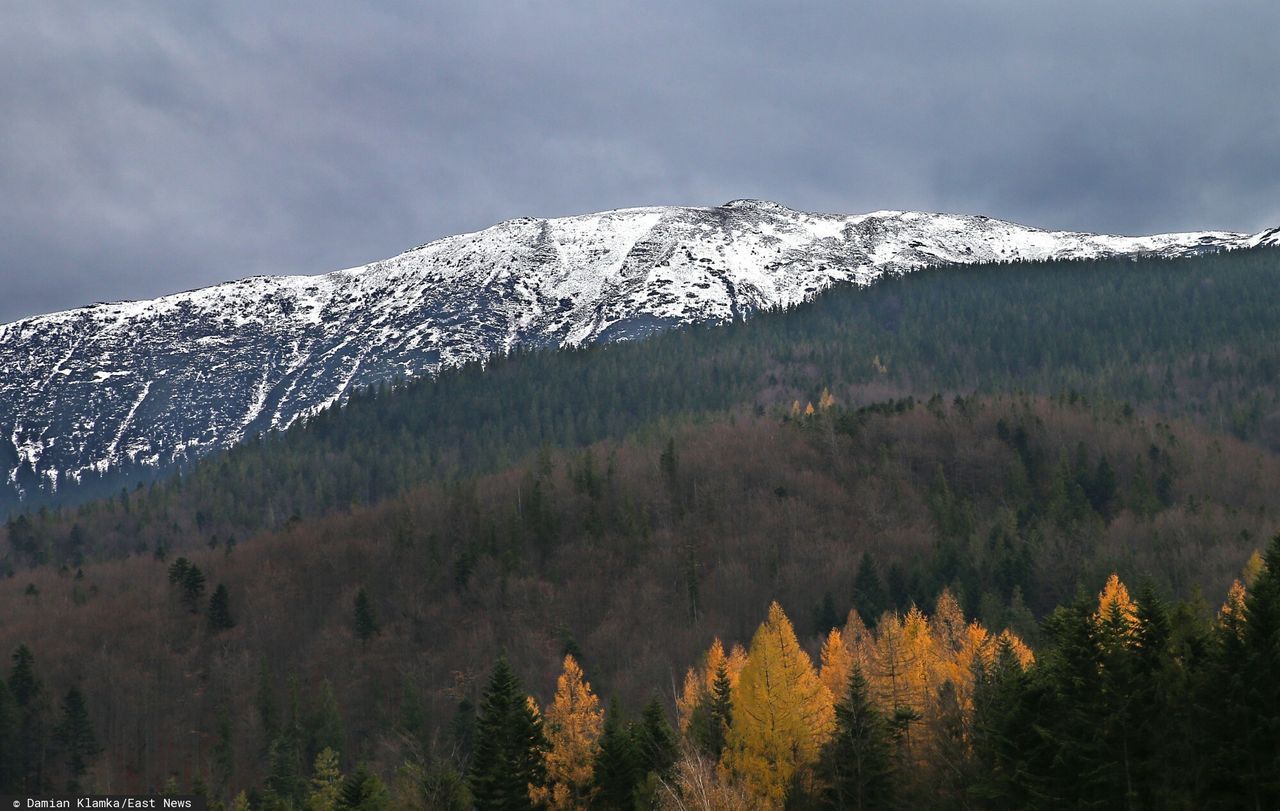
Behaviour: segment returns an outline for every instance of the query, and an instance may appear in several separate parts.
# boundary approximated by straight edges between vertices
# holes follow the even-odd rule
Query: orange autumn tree
[[[809,656],[800,648],[792,625],[779,605],[775,602],[770,605],[767,620],[756,631],[747,654],[747,660],[733,693],[733,718],[722,763],[730,773],[742,781],[765,808],[781,808],[793,778],[814,764],[834,725],[833,696],[816,674]]]
[[[717,673],[721,664],[725,665],[731,687],[736,686],[739,675],[746,663],[747,655],[741,645],[735,644],[727,655],[721,640],[715,637],[705,656],[705,663],[699,668],[690,667],[687,671],[681,692],[677,699],[677,718],[680,731],[687,732],[694,712],[700,703],[712,692]]]
[[[820,679],[834,697],[842,696],[847,690],[853,670],[855,658],[854,651],[845,644],[842,631],[836,628],[832,628],[823,643],[820,655]]]
[[[546,757],[547,785],[532,792],[533,800],[555,810],[585,808],[590,801],[594,761],[603,724],[603,714],[598,697],[592,691],[573,655],[566,655],[563,662],[563,672],[558,678],[556,696],[543,715],[544,730],[549,746]]]

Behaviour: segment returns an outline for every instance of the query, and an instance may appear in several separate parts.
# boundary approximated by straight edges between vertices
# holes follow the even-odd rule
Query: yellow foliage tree
[[[735,643],[728,656],[727,661],[727,671],[731,686],[736,688],[740,675],[748,660],[748,655],[746,650],[739,644]],[[715,675],[715,671],[710,671],[710,679],[714,682]]]
[[[800,648],[792,625],[779,605],[775,602],[769,607],[768,618],[754,634],[733,698],[733,719],[724,756],[724,766],[744,783],[765,808],[781,808],[793,777],[816,762],[821,748],[833,730],[834,716],[832,696],[817,675],[807,654]]]
[[[1021,666],[1024,670],[1030,667],[1035,661],[1035,656],[1029,647],[1015,634],[1010,629],[1004,629],[997,638],[997,644],[1004,641],[1008,641]]]
[[[851,609],[842,632],[842,641],[844,645],[851,653],[853,661],[863,670],[864,675],[868,672],[870,659],[870,652],[874,646],[874,638],[856,609]],[[836,694],[838,701],[842,694]]]
[[[566,655],[563,662],[563,672],[558,678],[556,696],[544,713],[544,731],[550,747],[546,756],[547,786],[532,792],[534,800],[556,810],[584,808],[589,803],[592,787],[593,766],[603,722],[603,710],[573,656]]]
[[[678,726],[681,732],[686,734],[694,713],[703,695],[703,681],[698,671],[691,667],[687,669],[681,691],[676,701]]]
[[[1138,630],[1137,607],[1124,584],[1120,580],[1117,574],[1112,572],[1099,596],[1099,609],[1093,616],[1094,626],[1102,631],[1109,644],[1125,646],[1132,642]]]
[[[1225,627],[1233,628],[1238,632],[1244,620],[1246,588],[1239,580],[1234,580],[1230,588],[1226,600],[1219,612],[1219,622]]]
[[[1242,572],[1242,579],[1244,587],[1249,588],[1253,587],[1256,580],[1266,569],[1266,564],[1260,552],[1256,548],[1247,561]]]
[[[824,411],[835,405],[835,399],[827,388],[824,388],[818,405],[819,409]]]
[[[705,656],[705,662],[701,668],[688,668],[681,691],[677,699],[677,719],[681,732],[686,732],[694,711],[703,698],[710,695],[721,663],[725,664],[731,687],[736,687],[739,675],[747,660],[747,654],[740,644],[735,644],[726,656],[723,643],[715,637]]]
[[[820,679],[834,697],[843,696],[848,690],[854,663],[854,652],[844,644],[842,631],[833,627],[830,631],[821,648],[820,669]]]

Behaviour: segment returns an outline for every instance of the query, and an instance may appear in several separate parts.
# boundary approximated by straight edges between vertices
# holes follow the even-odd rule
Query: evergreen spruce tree
[[[653,773],[665,778],[669,776],[679,756],[678,746],[674,732],[668,721],[666,713],[658,699],[654,697],[646,704],[635,730],[634,736],[642,773]]]
[[[206,577],[197,565],[192,564],[183,573],[181,583],[181,601],[190,613],[198,613],[199,605],[205,591]]]
[[[354,604],[354,627],[357,638],[365,645],[380,632],[375,612],[365,589],[361,588],[357,593]]]
[[[337,805],[338,811],[386,811],[391,808],[390,796],[383,781],[365,765],[361,764],[343,781]]]
[[[268,752],[268,772],[266,784],[268,796],[285,807],[290,807],[303,797],[304,789],[300,765],[301,752],[291,724],[271,743]]]
[[[224,584],[219,584],[210,599],[208,614],[208,626],[210,631],[215,634],[235,627],[235,622],[230,611],[229,594]]]
[[[1035,722],[1038,738],[1029,752],[1031,772],[1043,781],[1043,791],[1053,802],[1072,806],[1124,801],[1124,791],[1116,796],[1117,777],[1123,767],[1114,746],[1116,740],[1108,726],[1101,665],[1093,616],[1094,602],[1082,594],[1072,602],[1056,609],[1044,624],[1052,644],[1037,661],[1029,699],[1036,708]]]
[[[42,685],[35,672],[34,656],[25,644],[20,644],[12,656],[13,664],[8,683],[18,714],[18,751],[15,758],[19,776],[17,781],[19,789],[24,792],[37,792],[44,788],[44,756],[46,741],[45,704]]]
[[[304,806],[305,811],[337,811],[343,780],[340,770],[338,753],[334,749],[326,748],[316,755],[309,789]]]
[[[728,731],[732,724],[733,714],[732,688],[726,663],[722,661],[717,667],[711,690],[696,707],[690,721],[690,737],[698,748],[709,757],[718,761],[725,748]]]
[[[82,692],[77,688],[71,688],[62,702],[62,717],[54,732],[61,752],[66,759],[68,776],[67,791],[73,793],[81,791],[80,780],[89,768],[89,763],[100,751],[87,710]]]
[[[543,786],[546,778],[544,758],[547,746],[541,727],[541,720],[530,706],[517,677],[504,658],[498,659],[482,700],[480,714],[477,722],[475,746],[468,781],[476,807],[498,811],[527,811],[535,807],[530,797],[530,788]]]
[[[835,707],[836,721],[835,734],[825,747],[818,768],[819,778],[825,785],[823,796],[824,807],[843,811],[847,809],[878,809],[891,807],[893,792],[893,771],[892,737],[888,723],[871,702],[868,684],[859,667],[855,665],[846,695]]]
[[[1245,699],[1252,713],[1250,723],[1241,731],[1248,754],[1244,762],[1239,764],[1247,799],[1252,808],[1280,808],[1280,679],[1276,679],[1280,671],[1280,534],[1272,539],[1264,555],[1264,567],[1247,593],[1244,606],[1242,671],[1245,679]]]
[[[20,724],[17,704],[4,680],[0,678],[0,793],[13,793],[18,791],[21,766],[19,755],[19,734]]]
[[[1251,771],[1255,753],[1247,732],[1255,722],[1255,711],[1251,704],[1251,679],[1244,666],[1246,657],[1244,640],[1245,590],[1237,580],[1230,590],[1211,637],[1204,664],[1197,675],[1194,687],[1196,701],[1192,708],[1198,733],[1195,738],[1199,805],[1204,808],[1219,809],[1257,807],[1246,787],[1246,770]]]
[[[640,769],[640,754],[627,730],[617,699],[611,699],[605,718],[594,768],[595,794],[595,807],[608,811],[631,811],[634,807],[635,792],[642,776]]]
[[[168,581],[171,586],[179,586],[182,584],[187,572],[191,565],[190,561],[184,557],[179,557],[172,562],[168,568]]]
[[[1137,596],[1137,623],[1131,662],[1133,692],[1130,702],[1133,727],[1133,747],[1132,793],[1149,805],[1168,808],[1186,804],[1190,799],[1189,768],[1194,756],[1189,742],[1198,732],[1185,722],[1191,702],[1184,666],[1173,655],[1172,624],[1168,608],[1149,582],[1143,582]]]
[[[313,762],[325,748],[340,752],[344,742],[344,730],[336,696],[331,682],[326,679],[321,688],[303,722],[304,754],[304,762]]]
[[[988,667],[978,663],[974,692],[973,748],[978,767],[978,780],[968,788],[970,794],[990,808],[1024,808],[1033,806],[1032,798],[1036,797],[1027,759],[1033,749],[1033,718],[1028,705],[1029,679],[1018,658],[1009,637],[1003,635],[997,643],[993,659]]]
[[[870,553],[864,551],[855,576],[854,589],[854,606],[863,621],[870,626],[874,626],[883,612],[890,608],[890,600],[886,588],[876,568]]]

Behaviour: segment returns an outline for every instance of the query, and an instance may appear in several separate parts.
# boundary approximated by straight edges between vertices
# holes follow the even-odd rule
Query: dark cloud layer
[[[1067,3],[990,0],[817,2],[541,0],[350,3],[102,3],[20,2],[0,12],[0,322],[98,300],[146,297],[258,273],[315,273],[381,258],[421,242],[521,215],[550,216],[645,204],[714,204],[738,197],[767,197],[797,208],[844,212],[903,207],[981,213],[1049,227],[1132,233],[1209,228],[1256,230],[1280,223],[1280,5],[1272,0],[1139,0]]]

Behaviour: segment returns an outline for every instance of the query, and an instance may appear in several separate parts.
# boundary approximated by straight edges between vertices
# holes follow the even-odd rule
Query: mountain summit
[[[737,200],[712,208],[661,207],[628,209],[556,219],[516,218],[476,233],[443,238],[380,262],[317,276],[255,277],[146,301],[100,304],[0,325],[0,467],[9,486],[26,495],[124,465],[161,466],[223,448],[262,431],[280,429],[333,403],[355,388],[401,376],[414,377],[519,347],[558,347],[635,338],[678,324],[729,321],[762,309],[792,306],[836,284],[869,284],[880,276],[939,264],[1142,255],[1175,256],[1280,243],[1280,229],[1254,235],[1208,232],[1126,237],[1047,231],[984,217],[893,211],[846,215],[804,213],[767,201]]]

